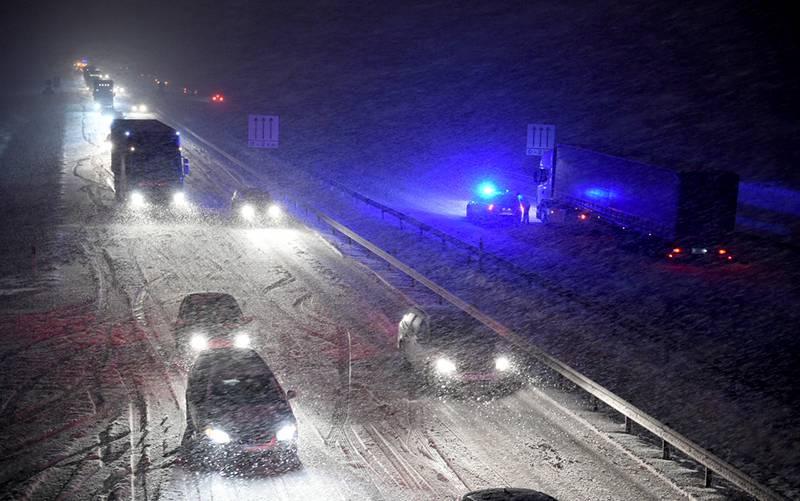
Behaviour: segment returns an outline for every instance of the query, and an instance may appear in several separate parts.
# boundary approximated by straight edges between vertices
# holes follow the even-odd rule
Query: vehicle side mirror
[[[286,398],[289,400],[293,399],[297,397],[297,394],[295,390],[288,390],[286,393]]]
[[[189,159],[185,158],[182,159],[183,163],[183,175],[187,177],[190,173],[190,166]]]

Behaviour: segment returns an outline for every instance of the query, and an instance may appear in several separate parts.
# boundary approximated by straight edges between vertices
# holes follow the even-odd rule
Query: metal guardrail
[[[669,457],[670,446],[679,450],[700,464],[705,468],[705,485],[710,486],[713,472],[759,500],[778,501],[787,499],[757,482],[741,471],[648,414],[539,348],[504,325],[434,282],[355,232],[321,212],[298,202],[308,212],[316,214],[317,218],[419,283],[482,323],[499,335],[510,339],[546,366],[567,379],[593,397],[619,412],[625,419],[626,431],[630,431],[630,423],[636,423],[661,440],[665,458]],[[328,183],[377,208],[434,235],[471,252],[475,252],[476,248],[404,214],[365,197],[328,180]],[[244,163],[188,129],[182,127],[201,142],[236,165],[251,173],[252,169]],[[478,248],[479,255],[484,255],[483,250]]]
[[[313,209],[306,207],[308,211],[315,213],[318,219],[385,261],[390,265],[426,287],[433,292],[471,316],[499,335],[508,338],[549,368],[567,379],[593,397],[619,412],[625,419],[626,431],[630,431],[631,422],[635,423],[662,440],[664,458],[668,460],[670,448],[675,448],[705,467],[705,485],[710,487],[713,472],[759,500],[769,501],[787,499],[757,482],[735,467],[666,425],[645,412],[546,352],[504,325],[418,272],[371,242],[325,214]]]

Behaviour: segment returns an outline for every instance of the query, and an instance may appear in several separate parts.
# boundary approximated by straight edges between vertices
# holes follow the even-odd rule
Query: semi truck
[[[547,172],[545,189],[537,207],[537,217],[544,222],[572,220],[578,223],[594,221],[604,222],[626,232],[638,235],[642,246],[673,260],[702,257],[731,261],[733,257],[728,247],[735,227],[739,180],[738,175],[732,172],[689,169],[672,169],[655,166],[571,145],[558,144],[555,149],[547,152],[542,158],[542,166]]]
[[[114,84],[113,80],[107,79],[96,79],[94,81],[93,96],[96,108],[102,110],[113,110],[114,106]]]
[[[189,203],[184,192],[184,179],[189,173],[189,161],[181,155],[180,136],[176,130],[155,119],[116,119],[112,121],[109,139],[111,146],[111,172],[113,176],[113,187],[117,201],[128,204],[134,210],[155,206],[181,209],[187,207]]]

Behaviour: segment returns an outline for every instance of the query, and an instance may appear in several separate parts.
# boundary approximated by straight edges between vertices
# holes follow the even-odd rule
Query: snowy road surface
[[[471,489],[508,485],[538,488],[560,499],[676,499],[685,494],[548,398],[533,386],[495,400],[441,399],[420,391],[393,348],[395,325],[408,305],[406,299],[342,256],[312,232],[297,224],[259,230],[228,225],[217,210],[176,218],[137,218],[114,206],[108,190],[102,120],[81,110],[87,96],[74,87],[22,122],[38,127],[60,113],[61,158],[51,164],[57,171],[57,183],[44,185],[33,178],[23,184],[28,196],[58,208],[38,214],[45,241],[35,271],[20,264],[11,276],[18,283],[38,283],[33,292],[5,285],[1,323],[0,494],[6,499],[453,499]],[[255,348],[272,367],[284,388],[299,392],[292,404],[299,420],[301,469],[280,475],[234,476],[194,470],[181,463],[179,445],[185,424],[185,379],[189,362],[177,353],[171,329],[181,297],[196,290],[232,293],[250,317]],[[192,155],[192,144],[185,145],[194,166],[188,191],[191,198],[219,207],[231,188],[210,158]],[[35,135],[3,152],[7,168],[19,167],[53,139]],[[6,121],[7,134],[14,136],[24,128]],[[715,492],[697,490],[697,497],[715,499]]]

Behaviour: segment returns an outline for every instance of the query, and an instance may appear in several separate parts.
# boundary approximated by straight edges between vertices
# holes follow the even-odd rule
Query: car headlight
[[[281,427],[277,433],[276,432],[276,437],[278,441],[287,441],[291,440],[295,437],[296,431],[296,425],[292,424],[288,424]]]
[[[456,366],[454,362],[448,359],[444,358],[440,358],[436,360],[435,367],[437,372],[442,375],[450,375],[456,371]]]
[[[280,206],[273,204],[274,205],[270,205],[268,209],[268,213],[269,217],[274,218],[278,218],[282,215],[282,211],[280,207]]]
[[[212,427],[207,427],[205,431],[206,436],[212,441],[218,444],[228,444],[231,440],[230,435],[224,431],[220,429]]]
[[[190,340],[190,345],[193,350],[198,351],[202,351],[208,348],[208,341],[205,335],[201,334],[194,334]]]
[[[255,215],[255,209],[252,205],[248,204],[244,204],[240,209],[240,213],[244,220],[250,221],[254,219]]]
[[[94,104],[93,102],[93,108],[95,111],[99,111],[101,108],[101,104],[99,102],[95,102]]]
[[[134,105],[132,106],[131,107],[131,112],[137,112],[139,111],[139,107],[138,105]]]
[[[137,191],[133,191],[130,195],[130,201],[131,205],[135,208],[142,207],[145,203],[145,198],[142,193]]]
[[[172,200],[175,205],[182,206],[186,205],[187,202],[186,197],[184,192],[174,192]]]
[[[139,106],[139,112],[143,113],[147,112],[147,106],[143,104],[142,104],[140,105]]]
[[[505,371],[511,369],[511,362],[506,356],[500,356],[495,359],[495,369],[498,371]]]
[[[246,348],[250,347],[250,338],[249,334],[245,333],[240,333],[235,335],[233,343],[236,348]]]

